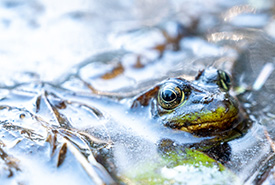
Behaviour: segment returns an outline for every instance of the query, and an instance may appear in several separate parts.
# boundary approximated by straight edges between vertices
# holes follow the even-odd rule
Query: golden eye
[[[231,80],[229,75],[225,72],[221,70],[218,70],[219,77],[220,77],[219,81],[219,85],[223,90],[228,91],[229,91],[229,90],[231,86]]]
[[[158,102],[162,108],[167,109],[173,109],[179,105],[184,99],[184,94],[177,84],[173,83],[170,82],[163,85],[160,89],[158,95]]]

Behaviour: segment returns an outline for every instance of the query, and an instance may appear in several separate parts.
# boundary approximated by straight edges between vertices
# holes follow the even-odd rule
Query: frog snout
[[[214,96],[210,94],[205,94],[207,95],[199,95],[192,97],[192,103],[195,104],[207,104],[211,103],[214,99]]]
[[[204,104],[207,104],[213,101],[214,99],[214,97],[212,96],[206,96],[202,97],[202,98],[200,102]]]

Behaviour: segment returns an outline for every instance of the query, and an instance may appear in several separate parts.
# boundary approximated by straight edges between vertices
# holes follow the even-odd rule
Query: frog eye
[[[173,109],[179,105],[184,99],[184,94],[177,84],[173,83],[170,82],[163,85],[160,89],[158,95],[158,101],[161,107],[165,109]]]
[[[231,83],[230,76],[225,72],[221,70],[218,70],[219,78],[220,76],[219,82],[219,86],[226,91],[230,91],[229,90],[231,86]]]

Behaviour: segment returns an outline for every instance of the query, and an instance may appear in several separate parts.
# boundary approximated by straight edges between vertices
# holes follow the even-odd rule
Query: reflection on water
[[[209,36],[208,40],[213,42],[217,42],[226,40],[235,41],[239,41],[243,40],[245,36],[242,34],[237,34],[229,32],[223,32],[219,33],[214,33]]]
[[[185,183],[187,178],[190,184],[258,183],[263,182],[270,184],[275,182],[271,177],[274,169],[274,153],[269,145],[275,138],[274,113],[274,56],[274,5],[272,1],[251,1],[240,0],[232,2],[211,0],[205,1],[190,1],[186,0],[174,1],[122,1],[110,2],[81,0],[63,1],[45,0],[40,1],[2,0],[0,4],[0,62],[1,66],[0,81],[0,180],[5,184],[73,184],[114,184],[115,182],[134,183],[137,176],[153,168],[161,178],[153,176],[155,181],[165,178],[167,183]],[[209,143],[213,144],[213,137],[196,137],[191,134],[166,128],[152,117],[149,106],[131,109],[131,102],[142,92],[149,89],[166,78],[182,76],[187,79],[194,79],[194,75],[200,70],[210,66],[221,68],[233,75],[234,94],[239,98],[243,109],[247,112],[252,127],[241,137],[209,149]],[[212,157],[221,161],[230,172],[225,171],[221,172],[219,167],[211,168],[179,165],[174,168],[164,163],[160,152],[172,149],[181,150],[185,147],[190,147],[207,152]],[[197,179],[197,175],[210,178]],[[186,176],[182,179],[183,171]],[[267,70],[260,71],[268,66]]]

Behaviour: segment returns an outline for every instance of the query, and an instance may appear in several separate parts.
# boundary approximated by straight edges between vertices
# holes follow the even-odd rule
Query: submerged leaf
[[[110,72],[106,73],[100,77],[103,78],[101,79],[108,80],[116,77],[124,72],[124,68],[122,64],[121,63],[117,63],[119,64]]]
[[[185,152],[179,152],[174,151],[168,153],[160,159],[158,162],[154,161],[147,161],[139,168],[125,174],[121,178],[123,182],[131,184],[148,184],[152,185],[159,184],[220,184],[239,184],[240,180],[230,171],[221,164],[200,151],[195,150],[191,149],[186,149]]]
[[[67,143],[64,143],[61,148],[59,152],[58,160],[57,167],[59,167],[64,161],[66,157],[67,149]]]
[[[21,171],[21,169],[20,169],[18,164],[19,162],[19,160],[9,155],[1,148],[0,149],[0,157],[3,161],[4,164],[1,165],[1,168],[2,168],[6,171],[8,171],[8,176],[9,178],[13,176],[14,175],[14,171]],[[2,170],[0,168],[0,170],[1,172]],[[0,173],[0,175],[4,175],[2,174]],[[1,161],[0,163],[2,163]]]

